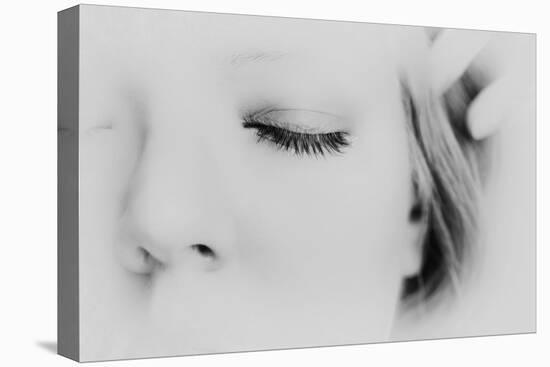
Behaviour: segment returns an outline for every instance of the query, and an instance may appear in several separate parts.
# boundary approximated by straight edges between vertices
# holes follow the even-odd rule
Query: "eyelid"
[[[344,117],[339,116],[329,113],[320,111],[303,109],[283,108],[266,108],[249,115],[250,120],[261,122],[270,125],[296,132],[310,134],[318,134],[342,131],[342,126],[345,120]]]
[[[104,124],[99,124],[92,126],[89,127],[84,130],[86,134],[87,133],[90,134],[99,132],[113,130],[114,128],[114,124],[110,123],[106,123]]]
[[[312,129],[306,129],[295,124],[290,129],[288,123],[284,122],[274,121],[258,113],[249,115],[243,117],[243,128],[256,130],[257,143],[268,142],[274,145],[277,149],[289,151],[298,156],[307,155],[318,157],[327,154],[339,155],[344,148],[348,147],[351,143],[349,139],[350,135],[347,131],[338,130],[319,132],[313,132]]]

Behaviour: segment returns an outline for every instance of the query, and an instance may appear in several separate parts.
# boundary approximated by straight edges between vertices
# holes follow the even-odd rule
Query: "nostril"
[[[163,266],[162,262],[146,248],[140,245],[122,243],[117,247],[118,251],[117,256],[122,265],[131,272],[143,275],[150,275],[158,268]]]
[[[202,244],[195,244],[191,246],[192,249],[202,256],[205,257],[212,259],[216,259],[218,257],[217,256],[214,250],[212,250],[209,246]]]

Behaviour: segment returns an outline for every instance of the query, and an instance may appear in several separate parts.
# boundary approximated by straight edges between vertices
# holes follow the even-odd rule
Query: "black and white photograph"
[[[61,172],[69,177],[60,183],[59,201],[64,197],[63,184],[77,183],[78,200],[60,219],[78,227],[78,358],[82,361],[121,359],[325,346],[535,332],[535,34],[136,8],[82,5],[59,13],[60,35],[78,40],[78,119],[58,119]]]
[[[548,138],[547,93],[550,28],[543,2],[528,0],[507,2],[408,0],[313,2],[305,0],[99,0],[86,4],[68,0],[28,1],[0,5],[2,130],[0,134],[2,281],[0,309],[0,366],[72,366],[84,362],[99,366],[280,367],[302,366],[383,367],[548,366],[550,331],[548,279]]]

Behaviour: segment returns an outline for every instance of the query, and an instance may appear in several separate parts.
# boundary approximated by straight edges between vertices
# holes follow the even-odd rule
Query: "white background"
[[[0,9],[0,101],[0,242],[2,249],[0,256],[1,287],[0,300],[0,366],[69,365],[76,363],[54,354],[56,335],[56,31],[57,11],[78,4],[72,1],[47,1],[4,2]],[[548,304],[549,292],[542,292],[549,275],[542,267],[550,261],[542,245],[548,241],[548,193],[543,191],[548,185],[549,135],[543,112],[548,75],[543,68],[549,59],[547,41],[550,37],[547,13],[543,1],[431,1],[427,0],[343,1],[325,3],[301,0],[244,1],[203,0],[194,1],[96,1],[95,4],[105,4],[342,20],[530,32],[537,33],[538,62],[537,167],[538,172],[537,269],[538,275],[537,334],[322,348],[111,362],[100,362],[96,365],[139,366],[198,366],[314,365],[465,366],[469,365],[526,366],[547,365],[549,361],[550,327],[542,309]]]

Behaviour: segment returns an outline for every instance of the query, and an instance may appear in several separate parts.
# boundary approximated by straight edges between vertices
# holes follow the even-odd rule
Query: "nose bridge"
[[[199,243],[213,244],[218,247],[227,245],[232,231],[221,185],[223,181],[218,170],[214,153],[210,151],[205,136],[194,124],[200,121],[185,121],[185,128],[170,128],[170,124],[158,120],[151,122],[156,125],[148,131],[140,158],[136,165],[132,181],[128,187],[127,214],[143,237],[159,246],[173,248],[181,248]]]

